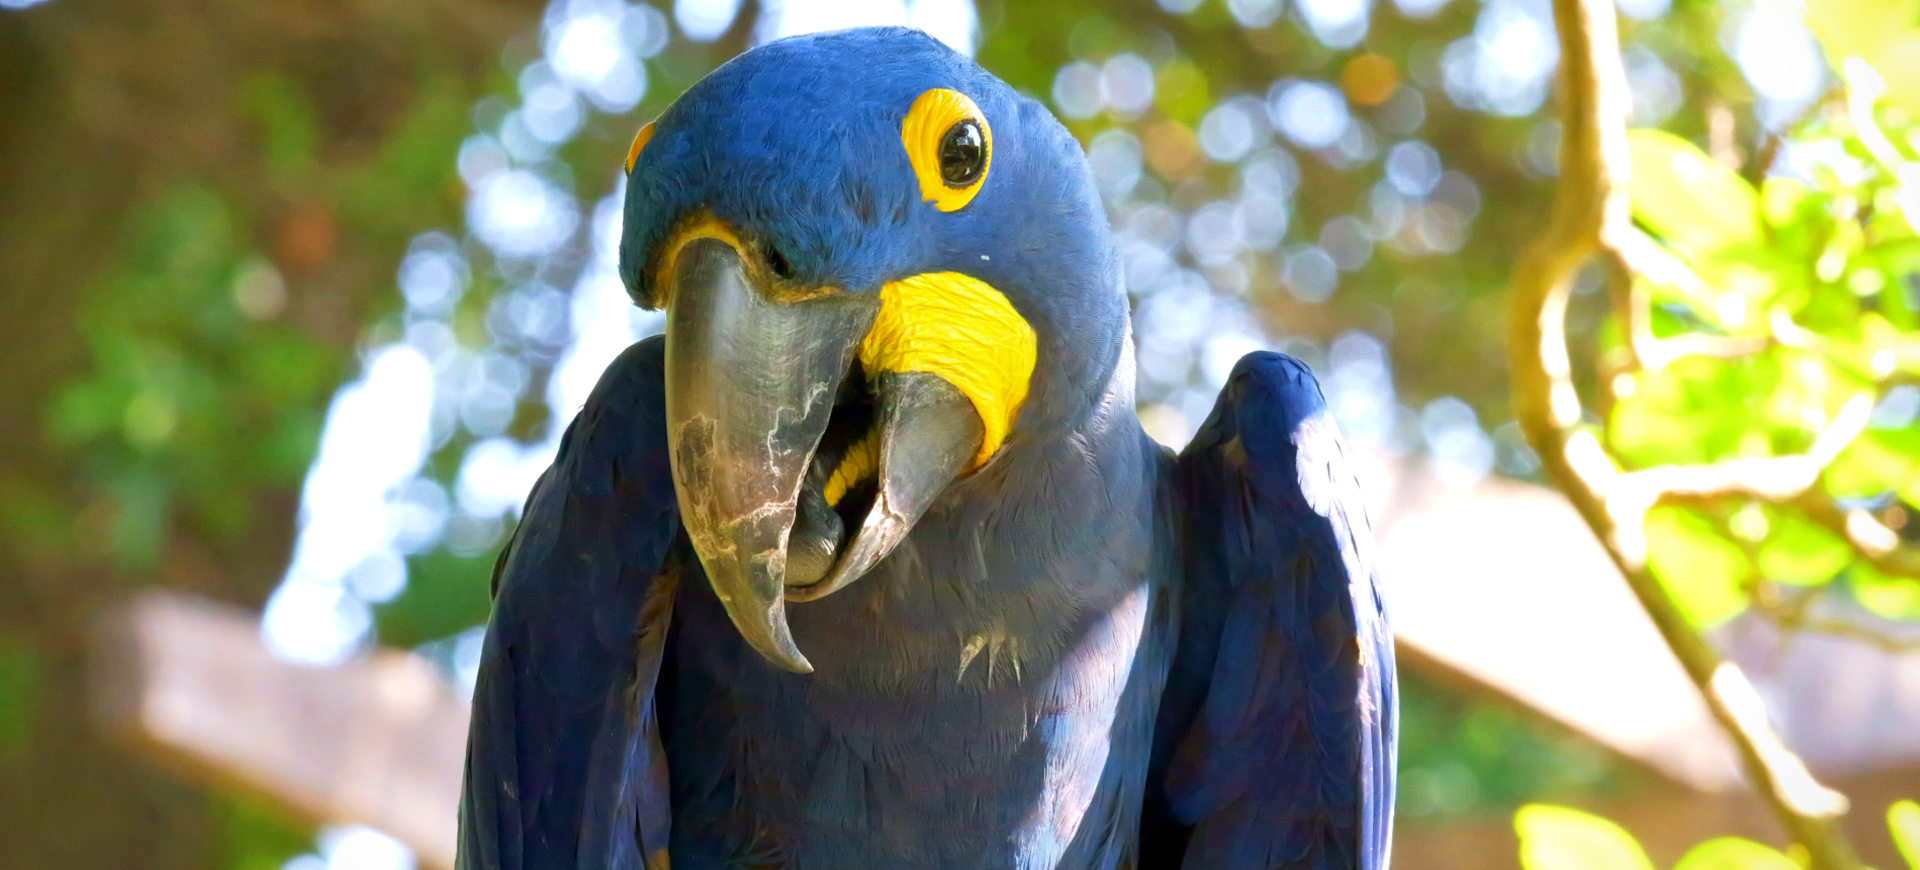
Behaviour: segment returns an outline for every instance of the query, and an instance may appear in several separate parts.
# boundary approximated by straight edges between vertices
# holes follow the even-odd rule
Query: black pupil
[[[941,139],[938,153],[941,177],[948,186],[957,188],[966,186],[977,180],[984,170],[986,159],[986,145],[982,130],[976,121],[967,118],[952,126]]]

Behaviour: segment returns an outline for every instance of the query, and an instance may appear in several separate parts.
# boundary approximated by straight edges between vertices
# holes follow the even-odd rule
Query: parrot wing
[[[1397,714],[1394,650],[1375,570],[1370,529],[1358,486],[1317,383],[1305,365],[1285,355],[1258,351],[1240,360],[1211,415],[1179,459],[1185,559],[1181,640],[1162,706],[1142,846],[1151,866],[1180,866],[1210,870],[1384,870],[1388,864],[1395,785]]]
[[[665,438],[663,339],[656,337],[633,345],[608,367],[528,499],[521,523],[495,566],[493,615],[487,629],[473,702],[459,824],[460,870],[557,870],[561,868],[663,868],[669,820],[667,781],[654,697],[679,567],[692,557],[683,540]]]

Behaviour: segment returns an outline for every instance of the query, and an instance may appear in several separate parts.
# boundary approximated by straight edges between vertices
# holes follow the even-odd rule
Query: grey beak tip
[[[773,662],[784,670],[794,673],[803,675],[813,673],[814,669],[806,657],[796,651],[789,657],[770,657]]]

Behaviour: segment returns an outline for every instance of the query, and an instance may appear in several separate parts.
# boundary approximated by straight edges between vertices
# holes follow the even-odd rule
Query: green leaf
[[[1861,316],[1857,321],[1860,337],[1858,352],[1868,366],[1876,366],[1876,360],[1891,364],[1893,370],[1920,375],[1920,335],[1911,330],[1903,330],[1874,313]],[[1896,288],[1914,268],[1890,269],[1893,274]],[[1891,297],[1905,295],[1896,292],[1887,294]]]
[[[1920,110],[1920,28],[1915,28],[1920,6],[1915,0],[1819,0],[1805,4],[1807,25],[1821,43],[1836,69],[1842,66],[1847,58],[1858,57],[1871,65],[1886,83],[1888,99],[1911,110]]]
[[[41,689],[42,666],[36,649],[14,636],[0,634],[0,762],[15,760],[30,749],[33,724],[36,720]]]
[[[1806,24],[1836,61],[1855,56],[1870,59],[1911,30],[1920,11],[1920,3],[1915,0],[1822,0],[1807,4]]]
[[[1827,582],[1844,570],[1854,557],[1851,547],[1837,535],[1797,514],[1780,513],[1772,516],[1768,533],[1757,554],[1759,567],[1763,576],[1775,582],[1797,585],[1813,585]]]
[[[1713,523],[1688,508],[1665,506],[1648,510],[1644,523],[1649,565],[1693,627],[1705,630],[1731,619],[1748,605],[1742,583],[1754,569],[1743,549],[1725,538]]]
[[[1843,406],[1863,389],[1852,377],[1821,356],[1794,348],[1776,347],[1752,356],[1728,359],[1699,356],[1681,358],[1656,371],[1643,371],[1613,382],[1617,398],[1608,422],[1610,442],[1623,464],[1630,467],[1717,462],[1734,458],[1776,456],[1805,452]]]
[[[1912,870],[1920,870],[1920,805],[1911,800],[1901,800],[1890,805],[1887,814],[1890,833],[1896,847]]]
[[[1920,619],[1920,581],[1886,575],[1866,564],[1855,564],[1849,574],[1849,584],[1856,600],[1867,609],[1884,617],[1903,620]]]
[[[1856,437],[1835,459],[1826,472],[1825,478],[1827,487],[1834,495],[1845,498],[1870,498],[1911,486],[1920,475],[1920,429],[1909,428],[1894,430],[1869,430]]]
[[[1706,841],[1690,850],[1675,866],[1674,870],[1803,870],[1797,864],[1777,850],[1747,839],[1729,836]]]
[[[1762,212],[1769,225],[1778,228],[1789,228],[1800,222],[1820,218],[1823,214],[1817,203],[1810,203],[1811,194],[1806,182],[1784,176],[1770,176],[1763,181],[1761,187]]]
[[[1644,851],[1629,833],[1611,821],[1570,808],[1529,803],[1516,813],[1514,823],[1520,842],[1520,861],[1525,870],[1652,870],[1652,864]]]
[[[1691,849],[1675,866],[1674,870],[1803,870],[1784,854],[1770,847],[1744,838],[1728,836],[1709,840]]]
[[[1628,131],[1632,165],[1631,202],[1635,217],[1657,234],[1690,253],[1708,254],[1739,243],[1754,241],[1758,236],[1760,208],[1756,193],[1735,171],[1716,161],[1685,140],[1664,131],[1643,128]]]
[[[1725,360],[1695,357],[1679,359],[1658,372],[1646,371],[1633,376],[1633,390],[1617,400],[1609,421],[1610,440],[1622,459],[1632,466],[1642,467],[1668,463],[1709,463],[1740,455],[1744,440],[1767,428],[1764,403],[1749,397],[1771,397],[1780,392],[1785,377],[1775,355],[1769,354],[1746,359]]]

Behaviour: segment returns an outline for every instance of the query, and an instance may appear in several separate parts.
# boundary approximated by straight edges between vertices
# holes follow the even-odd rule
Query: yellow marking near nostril
[[[864,480],[875,475],[878,469],[880,447],[878,427],[869,429],[863,437],[847,450],[830,476],[823,493],[824,498],[829,507],[836,507],[850,489]]]
[[[654,132],[654,124],[650,122],[640,129],[631,143],[624,165],[627,173],[631,174],[639,156]]]
[[[1000,291],[978,279],[956,272],[918,274],[882,286],[881,307],[873,326],[859,348],[859,358],[866,373],[923,371],[941,377],[969,398],[984,425],[981,446],[969,470],[985,463],[1001,447],[1026,396],[1037,359],[1037,334]]]

